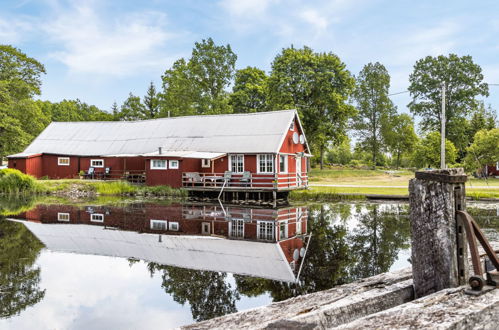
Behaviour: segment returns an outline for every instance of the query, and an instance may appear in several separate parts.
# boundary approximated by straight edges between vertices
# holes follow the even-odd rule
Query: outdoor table
[[[204,176],[203,179],[204,183],[206,183],[208,179],[209,180],[210,180],[212,185],[216,186],[216,182],[219,180],[223,180],[225,178],[222,176]]]

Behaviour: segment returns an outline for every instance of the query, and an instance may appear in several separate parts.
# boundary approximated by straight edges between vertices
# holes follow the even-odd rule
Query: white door
[[[298,187],[302,185],[302,180],[301,176],[302,174],[301,163],[302,165],[301,157],[296,157],[296,183]]]

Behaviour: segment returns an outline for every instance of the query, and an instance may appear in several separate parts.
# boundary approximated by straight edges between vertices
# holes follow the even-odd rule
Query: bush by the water
[[[0,194],[9,195],[35,193],[40,191],[40,187],[36,181],[36,179],[29,175],[23,173],[18,170],[12,169],[2,169],[0,172]]]

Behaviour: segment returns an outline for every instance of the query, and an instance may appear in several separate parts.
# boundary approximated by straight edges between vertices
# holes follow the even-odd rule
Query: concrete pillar
[[[409,182],[410,216],[412,235],[412,262],[415,293],[416,298],[421,297],[446,288],[459,286],[467,284],[468,272],[467,243],[464,228],[457,221],[456,210],[465,210],[465,183],[467,178],[462,168],[448,169],[416,172],[416,177]]]

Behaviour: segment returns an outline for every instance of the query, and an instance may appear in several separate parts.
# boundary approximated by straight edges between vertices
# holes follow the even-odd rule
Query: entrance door
[[[301,176],[302,174],[301,163],[302,165],[301,157],[296,157],[296,184],[298,187],[302,186],[302,180]]]

